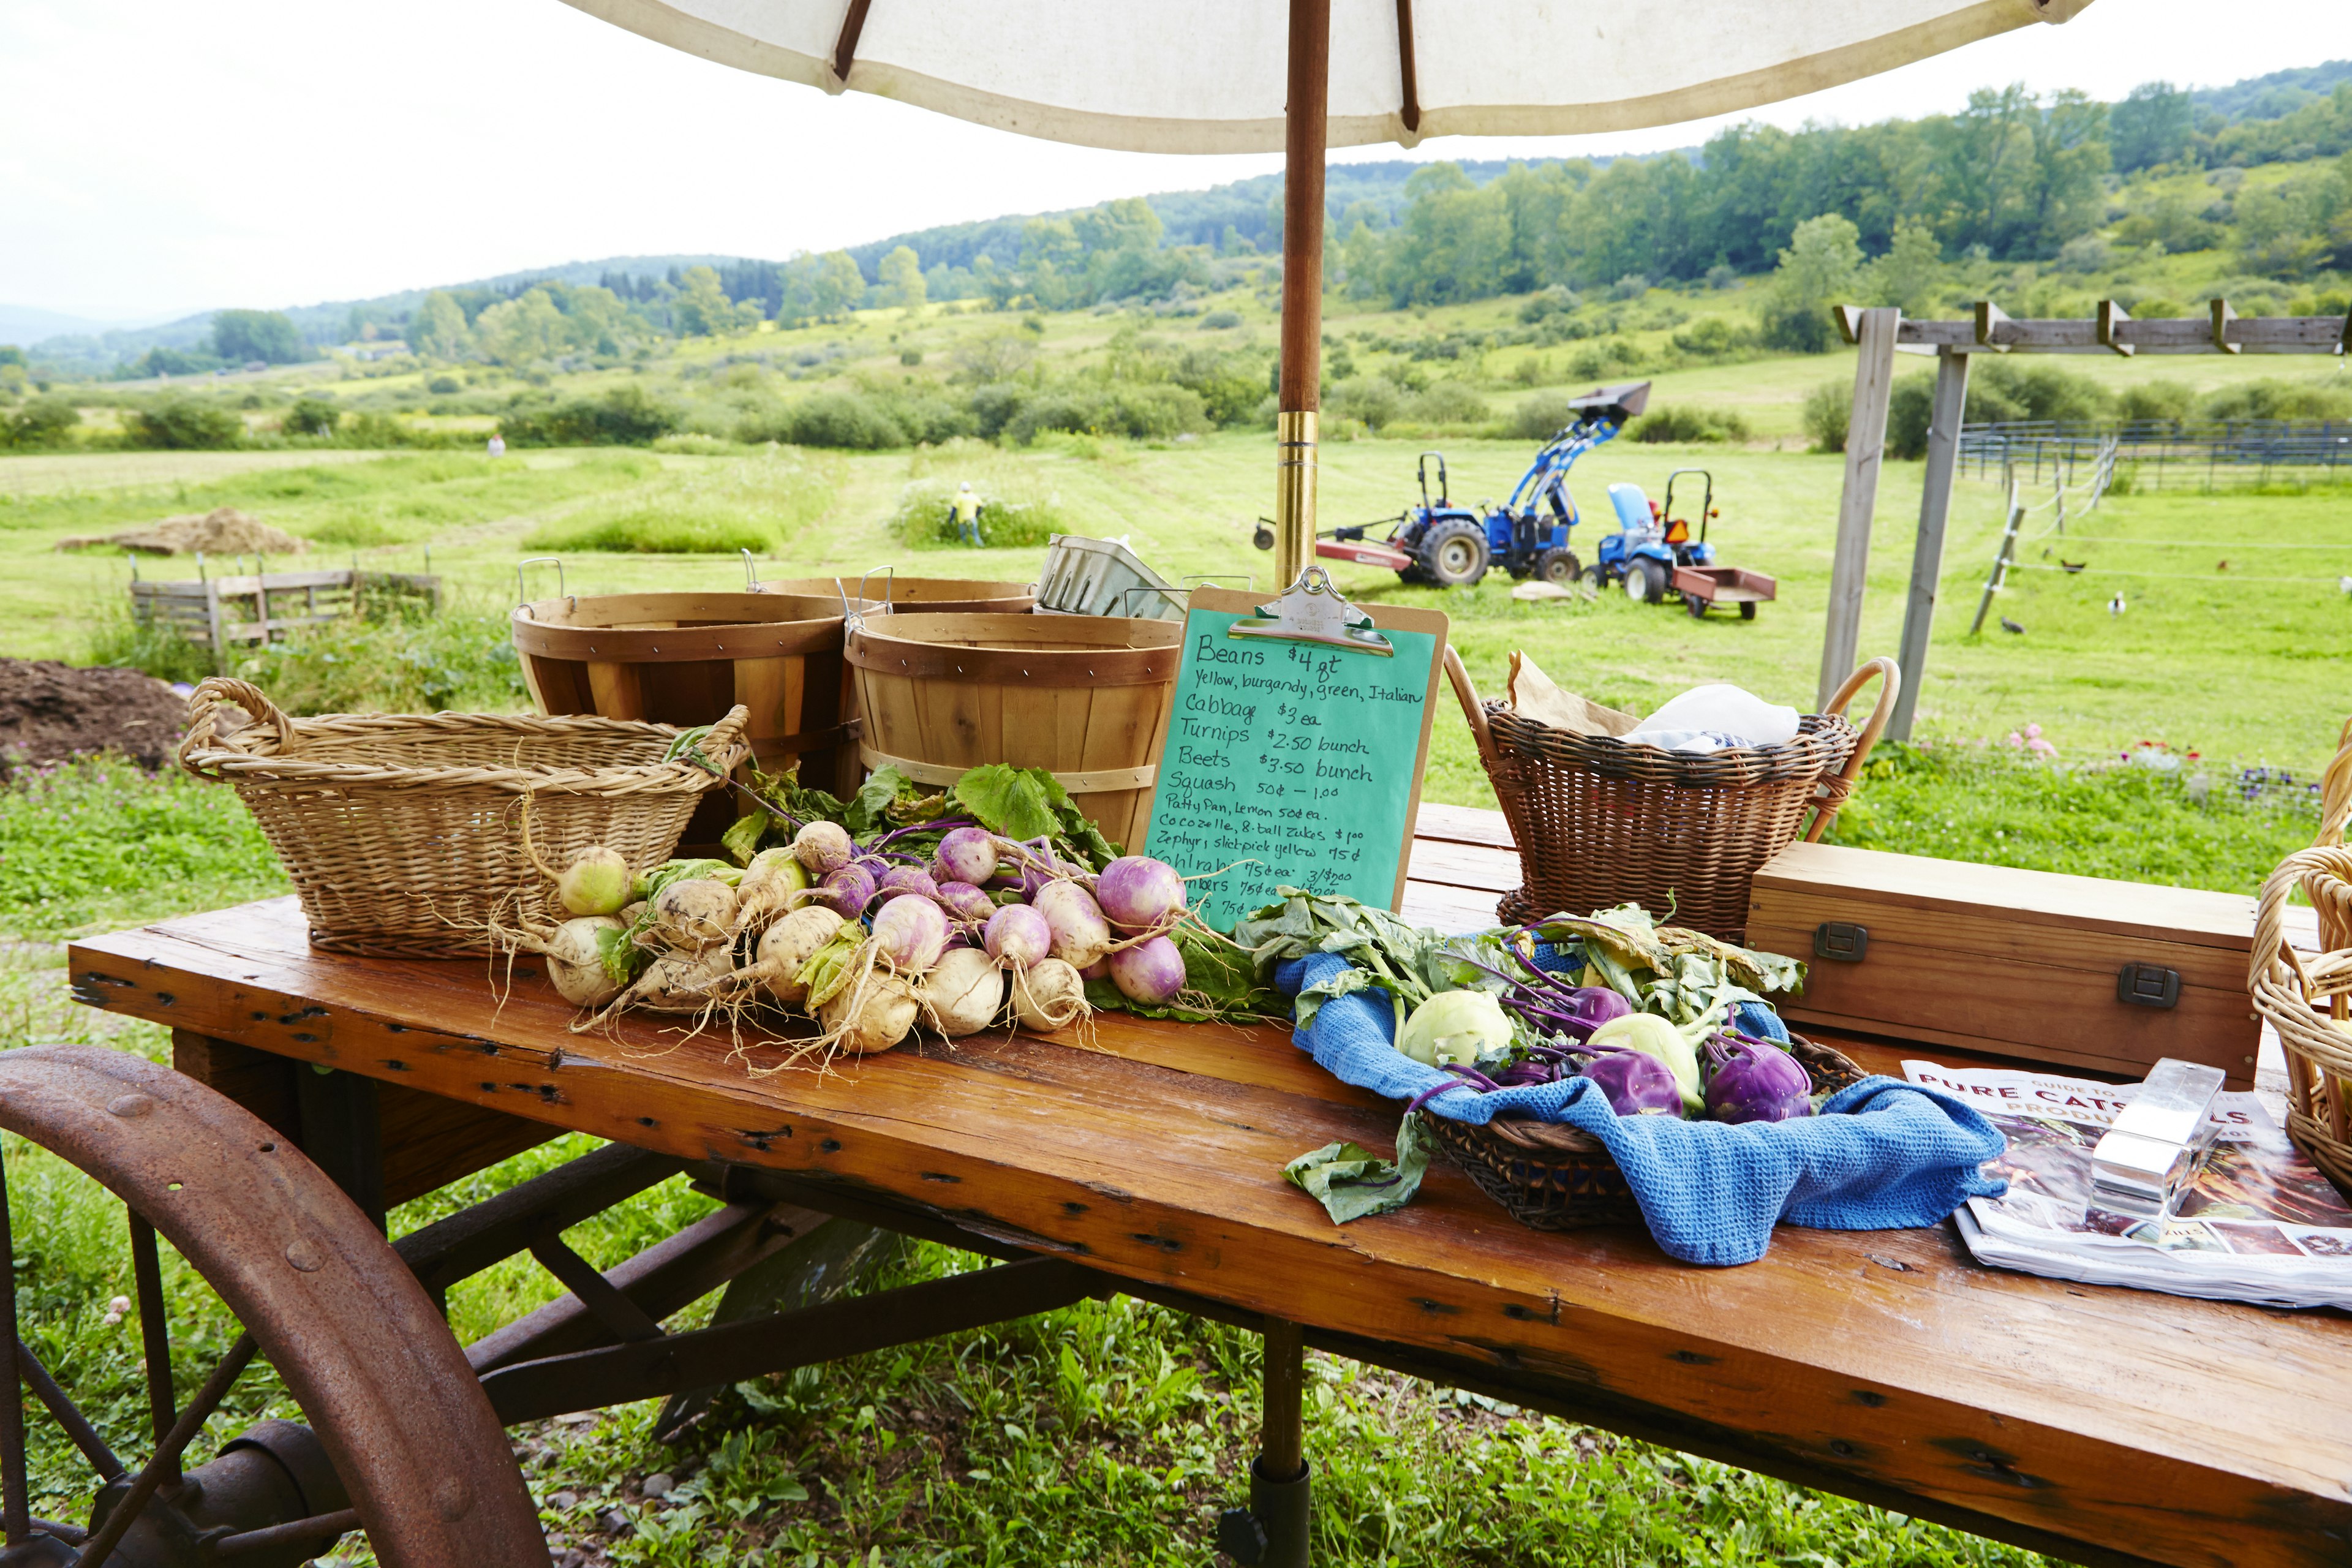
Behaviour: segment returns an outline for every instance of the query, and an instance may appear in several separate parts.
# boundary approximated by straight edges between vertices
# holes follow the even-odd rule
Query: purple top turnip
[[[1118,929],[1129,932],[1161,929],[1184,909],[1185,887],[1181,875],[1172,867],[1149,856],[1127,856],[1112,860],[1097,877],[1094,894],[1105,916]]]

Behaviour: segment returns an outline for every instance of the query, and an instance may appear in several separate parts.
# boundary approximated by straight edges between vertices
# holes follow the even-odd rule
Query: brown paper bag
[[[1578,694],[1567,692],[1551,680],[1527,653],[1514,650],[1509,660],[1508,698],[1510,707],[1519,717],[1580,735],[1621,736],[1641,722],[1637,717],[1599,705]]]

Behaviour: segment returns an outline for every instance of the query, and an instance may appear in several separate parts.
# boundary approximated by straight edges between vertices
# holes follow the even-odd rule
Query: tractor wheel
[[[1627,563],[1623,582],[1627,596],[1640,603],[1655,604],[1663,601],[1667,586],[1664,574],[1656,563],[1643,558]]]
[[[1596,563],[1583,569],[1581,575],[1582,581],[1597,594],[1606,590],[1610,581],[1605,568],[1601,564]]]
[[[1438,523],[1428,531],[1419,554],[1423,567],[1433,581],[1442,586],[1475,586],[1485,575],[1489,564],[1486,541],[1483,531],[1475,523],[1459,518]]]
[[[1744,620],[1753,620],[1757,614],[1757,605],[1752,601],[1741,602],[1739,608],[1739,616]]]
[[[108,1187],[126,1204],[152,1428],[151,1458],[128,1465],[27,1352],[19,1357],[26,1384],[99,1476],[89,1527],[33,1518],[27,1503],[26,1401],[16,1377],[0,1381],[0,1488],[7,1542],[0,1562],[137,1563],[142,1568],[194,1568],[218,1560],[246,1568],[296,1568],[359,1530],[384,1568],[545,1568],[549,1557],[533,1503],[481,1384],[425,1291],[350,1197],[272,1128],[206,1086],[132,1054],[62,1044],[0,1053],[0,1127]],[[174,1387],[157,1236],[161,1235],[244,1329],[199,1388]],[[310,1423],[262,1420],[183,1479],[180,1461],[256,1355],[267,1360]],[[14,1336],[18,1282],[0,1176],[0,1311]],[[46,1182],[37,1152],[11,1163]],[[101,1414],[123,1436],[115,1411]]]
[[[1578,558],[1570,549],[1556,548],[1543,552],[1537,561],[1535,575],[1541,581],[1563,587],[1572,584],[1583,571]]]
[[[1685,594],[1683,602],[1687,612],[1694,619],[1703,618],[1706,614],[1710,606],[1710,601],[1694,595]]]

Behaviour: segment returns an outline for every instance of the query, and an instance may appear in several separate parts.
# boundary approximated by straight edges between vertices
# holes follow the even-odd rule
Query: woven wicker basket
[[[1802,718],[1798,737],[1786,744],[1693,755],[1606,736],[1583,736],[1521,718],[1500,701],[1481,701],[1458,658],[1449,647],[1445,664],[1496,793],[1520,851],[1523,885],[1501,900],[1499,918],[1516,924],[1561,911],[1582,914],[1633,900],[1683,927],[1737,942],[1745,931],[1754,871],[1801,835],[1816,841],[1835,816],[1893,709],[1901,677],[1893,660],[1875,658],[1854,672],[1833,697],[1827,713]],[[1884,682],[1878,700],[1860,734],[1843,716],[1855,696],[1874,675]]]
[[[543,879],[525,858],[521,829],[527,807],[534,848],[552,865],[593,843],[614,847],[639,871],[668,858],[701,795],[722,781],[690,762],[662,760],[677,731],[670,726],[599,719],[457,714],[289,717],[247,682],[213,677],[194,692],[178,761],[194,775],[231,784],[254,815],[293,879],[315,944],[343,953],[437,958],[489,952],[492,923],[507,930],[548,920]],[[738,706],[715,726],[700,750],[718,768],[730,771],[745,754],[746,710]],[[224,706],[242,708],[258,722],[225,735]]]
[[[2322,826],[2316,847],[2287,858],[2265,881],[2259,901],[2248,985],[2256,1008],[2278,1033],[2288,1071],[2288,1130],[2291,1139],[2348,1195],[2352,1195],[2352,849],[2346,847],[2347,817],[2352,817],[2352,721],[2347,721],[2339,749],[2323,781]],[[2323,952],[2315,958],[2303,958],[2290,945],[2283,920],[2290,893],[2299,883],[2316,913]]]
[[[1601,1142],[1573,1127],[1521,1117],[1499,1117],[1481,1126],[1427,1113],[1422,1120],[1438,1143],[1479,1187],[1520,1222],[1537,1229],[1559,1230],[1641,1222],[1640,1210],[1623,1174]],[[1807,1070],[1816,1094],[1833,1092],[1860,1081],[1865,1075],[1853,1061],[1828,1047],[1793,1036],[1788,1049]]]

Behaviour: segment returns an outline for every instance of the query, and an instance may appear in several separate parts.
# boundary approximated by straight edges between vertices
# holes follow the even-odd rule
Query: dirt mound
[[[54,547],[60,551],[113,548],[163,555],[204,553],[223,555],[284,554],[307,552],[308,542],[287,533],[234,508],[223,506],[207,514],[173,515],[147,526],[106,536],[87,536],[67,539]]]
[[[186,724],[185,700],[168,685],[136,669],[77,668],[57,661],[0,658],[0,776],[18,766],[59,761],[77,753],[113,750],[152,770],[167,763]]]

